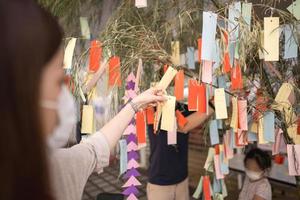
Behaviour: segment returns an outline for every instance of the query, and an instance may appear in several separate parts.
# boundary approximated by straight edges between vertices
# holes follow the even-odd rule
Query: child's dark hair
[[[257,163],[261,170],[265,170],[271,168],[272,164],[271,157],[267,152],[262,150],[258,148],[253,148],[255,149],[251,149],[246,155],[244,159],[244,163],[246,166],[246,162],[248,159],[252,159],[256,160]]]

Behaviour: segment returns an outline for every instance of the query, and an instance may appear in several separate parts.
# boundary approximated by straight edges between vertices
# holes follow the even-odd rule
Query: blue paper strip
[[[209,129],[210,133],[210,137],[211,145],[219,144],[219,135],[218,131],[217,120],[211,120]]]
[[[194,55],[195,56],[194,52],[194,50],[195,52],[194,47],[187,47],[187,61],[189,69],[195,69],[195,59]]]
[[[125,139],[123,139],[119,141],[120,151],[120,175],[124,173],[125,171],[126,173],[127,167],[127,143]]]
[[[209,12],[203,12],[203,18],[202,37],[202,49],[201,56],[202,60],[212,61],[213,59],[213,52],[215,41],[216,30],[217,24],[217,16],[215,13]]]
[[[263,121],[263,127],[264,137],[265,141],[272,142],[274,143],[275,141],[275,117],[273,112],[267,112],[264,114]]]
[[[296,41],[297,35],[295,34],[293,34],[293,26],[289,25],[286,25],[284,28],[285,43],[284,50],[284,59],[295,58],[298,56],[298,46]]]

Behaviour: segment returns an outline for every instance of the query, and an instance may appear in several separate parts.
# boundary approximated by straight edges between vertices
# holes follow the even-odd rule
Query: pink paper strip
[[[229,130],[227,130],[225,135],[224,136],[224,141],[225,155],[227,159],[229,159],[233,158],[234,152],[233,154],[233,150],[230,146],[231,139],[231,135]]]
[[[219,179],[224,179],[224,176],[221,172],[220,159],[219,155],[214,155],[214,162],[216,177],[219,181]]]
[[[238,109],[239,123],[239,127],[242,131],[243,130],[247,131],[248,129],[247,111],[247,100],[238,100]]]
[[[202,70],[202,82],[209,83],[209,84],[212,83],[212,68],[213,64],[212,61],[208,61],[204,60]]]
[[[300,174],[300,145],[287,145],[288,161],[289,175],[292,176],[299,176]]]
[[[174,127],[173,131],[169,131],[167,134],[168,145],[178,144],[177,143],[177,128],[176,123],[177,125],[176,119],[175,117],[175,120]]]

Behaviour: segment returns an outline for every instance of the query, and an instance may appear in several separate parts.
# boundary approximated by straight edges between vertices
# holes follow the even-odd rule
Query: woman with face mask
[[[129,103],[109,122],[99,131],[94,134],[84,142],[67,149],[57,149],[53,147],[61,146],[56,141],[64,141],[66,136],[60,134],[66,131],[69,133],[74,126],[75,121],[74,101],[72,96],[63,84],[64,71],[62,66],[63,60],[62,40],[63,34],[56,20],[32,0],[0,0],[0,19],[1,23],[0,40],[0,101],[1,105],[0,126],[3,134],[0,143],[0,175],[1,179],[0,188],[0,199],[10,200],[15,199],[47,200],[54,199],[72,200],[81,199],[84,187],[89,176],[93,172],[101,172],[104,166],[108,166],[110,151],[116,144],[130,121],[138,110],[150,104],[164,101],[161,90],[152,88],[139,95]]]
[[[271,200],[272,198],[272,193],[270,184],[267,178],[267,174],[271,167],[271,158],[268,153],[257,148],[250,150],[246,155],[245,160],[244,158],[245,171],[246,175],[242,190],[239,196],[239,200]]]

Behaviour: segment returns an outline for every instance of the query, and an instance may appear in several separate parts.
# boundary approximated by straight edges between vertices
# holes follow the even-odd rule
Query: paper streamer
[[[132,119],[129,124],[125,131],[124,135],[126,135],[127,147],[127,156],[128,160],[127,167],[127,171],[123,178],[127,180],[123,187],[124,188],[123,194],[130,200],[136,200],[137,198],[136,196],[139,192],[136,186],[142,185],[141,184],[136,177],[140,176],[140,174],[137,170],[140,164],[136,161],[139,159],[139,155],[137,151],[138,149],[138,141],[144,143],[146,142],[145,127],[145,116],[144,112],[139,112],[137,115],[138,126],[136,126],[136,120]],[[125,95],[124,99],[130,100],[134,98],[138,89],[135,84],[136,84],[136,78],[132,72],[128,77],[126,81],[125,91]]]

